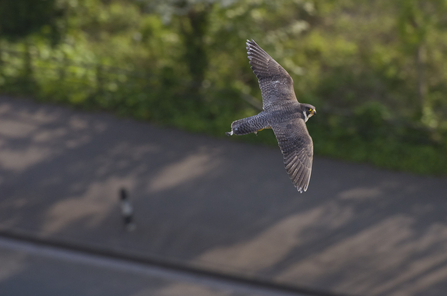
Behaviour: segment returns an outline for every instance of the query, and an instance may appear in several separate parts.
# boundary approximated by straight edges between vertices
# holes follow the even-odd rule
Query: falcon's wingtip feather
[[[257,43],[253,40],[255,39],[247,39],[246,43],[247,47],[247,49],[248,49],[253,46],[257,46]]]
[[[303,193],[303,191],[301,187],[296,187],[298,192],[301,193]]]
[[[308,184],[304,186],[295,186],[298,192],[302,193],[307,191],[308,187]]]

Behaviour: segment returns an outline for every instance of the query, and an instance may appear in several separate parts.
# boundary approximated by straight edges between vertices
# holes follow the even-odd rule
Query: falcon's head
[[[316,114],[316,108],[313,106],[309,104],[301,104],[302,112],[303,113],[305,122],[307,122],[307,120],[315,114]]]

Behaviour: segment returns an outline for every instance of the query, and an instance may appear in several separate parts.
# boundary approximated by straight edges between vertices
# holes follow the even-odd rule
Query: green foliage
[[[249,66],[244,45],[246,39],[253,38],[290,73],[295,82],[295,90],[299,101],[315,104],[319,113],[307,123],[313,137],[316,154],[372,164],[387,168],[427,174],[447,174],[447,102],[444,98],[447,91],[447,35],[445,18],[447,7],[444,1],[384,1],[324,0],[318,1],[218,0],[45,0],[46,10],[39,16],[40,7],[33,11],[8,1],[0,0],[0,6],[15,5],[26,12],[22,15],[34,24],[25,30],[20,17],[2,19],[0,10],[0,33],[6,38],[0,39],[0,93],[30,94],[40,100],[67,103],[80,108],[109,110],[117,114],[193,131],[222,136],[233,120],[252,115],[260,111],[252,107],[261,104],[258,83]],[[273,133],[268,131],[236,139],[250,142],[277,145]],[[60,43],[48,42],[53,29],[60,33]]]
[[[55,44],[60,38],[60,33],[61,29],[58,25],[58,20],[64,16],[65,10],[57,0],[46,0],[42,1],[28,0],[13,1],[7,0],[0,0],[0,38],[5,38],[14,41],[34,33],[41,33],[51,40]]]

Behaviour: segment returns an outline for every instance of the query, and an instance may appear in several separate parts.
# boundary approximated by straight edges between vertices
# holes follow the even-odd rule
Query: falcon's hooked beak
[[[313,115],[317,113],[316,110],[317,109],[311,109],[310,112],[311,115]]]

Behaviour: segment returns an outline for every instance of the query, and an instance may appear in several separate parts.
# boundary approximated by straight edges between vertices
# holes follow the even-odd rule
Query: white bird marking
[[[309,118],[306,112],[307,111],[303,111],[303,114],[305,118],[305,122],[307,122]]]

